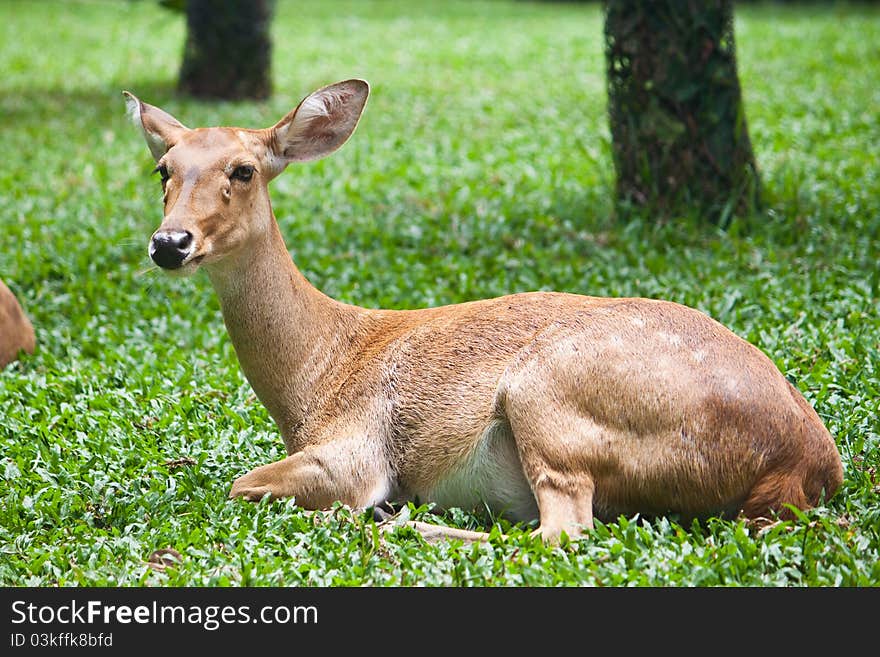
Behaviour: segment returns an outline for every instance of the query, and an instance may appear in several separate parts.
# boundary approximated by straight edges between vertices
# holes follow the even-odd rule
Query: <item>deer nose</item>
[[[165,269],[176,269],[180,267],[185,259],[191,253],[193,236],[189,231],[158,231],[153,235],[149,248],[149,255],[157,265]]]

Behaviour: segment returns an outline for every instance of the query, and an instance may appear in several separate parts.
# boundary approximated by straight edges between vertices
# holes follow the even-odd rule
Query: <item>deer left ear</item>
[[[290,162],[303,162],[319,159],[330,154],[342,146],[354,132],[366,104],[370,88],[365,80],[353,79],[336,83],[318,90],[309,95],[292,111],[274,126],[265,132],[266,143],[273,158],[280,164],[279,171]]]
[[[159,108],[140,101],[137,97],[127,91],[123,91],[128,113],[133,121],[142,131],[148,146],[155,160],[159,160],[168,150],[176,144],[184,133],[188,131],[176,118]]]

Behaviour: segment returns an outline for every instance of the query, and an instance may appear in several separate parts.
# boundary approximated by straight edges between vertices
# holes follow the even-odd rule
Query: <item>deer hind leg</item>
[[[592,529],[595,480],[590,467],[594,455],[605,440],[602,428],[588,419],[580,416],[571,407],[567,407],[551,396],[529,395],[525,401],[509,398],[506,410],[525,476],[531,487],[537,503],[540,523],[538,532],[546,542],[556,542],[563,531],[571,538],[578,538],[585,529]]]
[[[564,531],[568,537],[575,539],[580,537],[584,529],[593,529],[593,479],[585,473],[575,474],[549,470],[544,463],[542,473],[531,479],[540,514],[540,525],[537,531],[545,542],[557,542]]]
[[[761,477],[752,488],[742,508],[741,514],[748,518],[765,517],[773,513],[778,514],[781,519],[793,519],[793,513],[784,505],[789,504],[801,510],[810,508],[813,504],[804,493],[802,475],[796,471],[773,471]]]

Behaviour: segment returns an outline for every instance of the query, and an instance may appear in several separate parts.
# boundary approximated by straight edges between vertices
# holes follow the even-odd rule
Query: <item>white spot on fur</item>
[[[669,333],[664,331],[658,331],[657,336],[673,346],[677,346],[681,344],[682,341],[680,336],[676,334]]]
[[[635,326],[641,328],[645,326],[645,322],[643,319],[636,317],[632,317],[631,319],[630,317],[630,322]]]
[[[692,357],[696,362],[700,363],[704,362],[706,357],[706,353],[702,350],[696,350],[692,352]]]

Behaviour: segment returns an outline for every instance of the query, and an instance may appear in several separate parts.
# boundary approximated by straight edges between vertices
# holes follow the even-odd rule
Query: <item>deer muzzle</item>
[[[172,270],[180,268],[193,251],[193,235],[190,231],[176,230],[158,230],[152,237],[149,247],[149,254],[153,261],[163,269]]]

